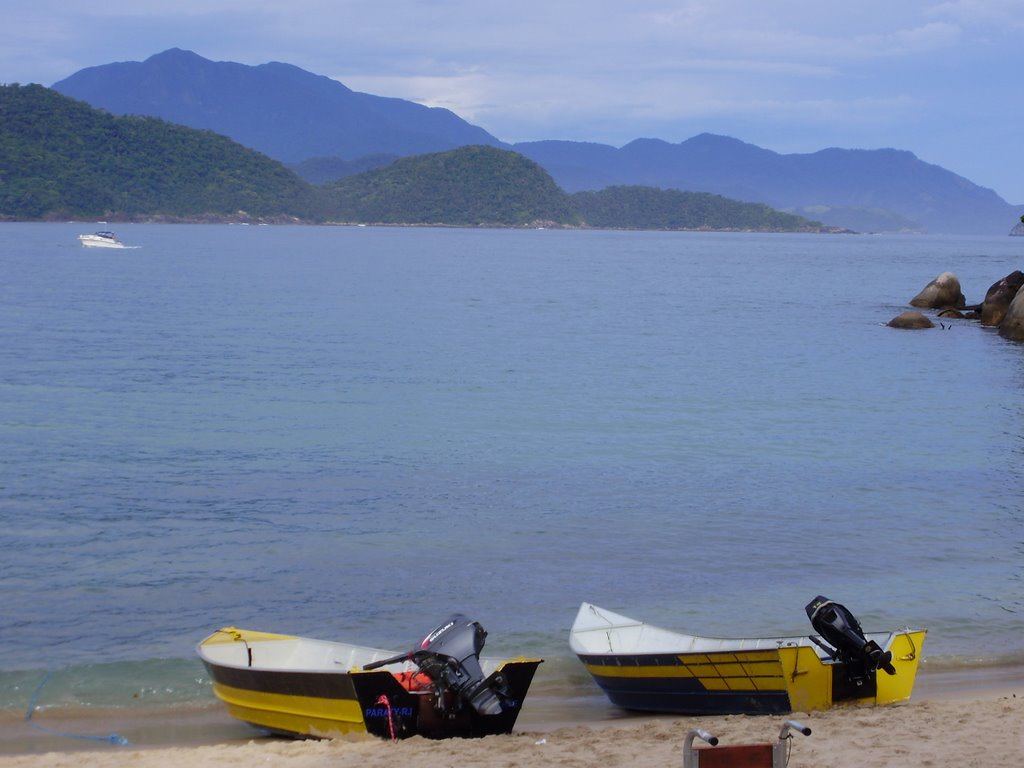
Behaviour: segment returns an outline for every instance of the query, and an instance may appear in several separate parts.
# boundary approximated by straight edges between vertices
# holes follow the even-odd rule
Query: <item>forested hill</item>
[[[209,214],[229,215],[242,211],[251,216],[282,216],[307,217],[312,213],[313,189],[281,164],[215,133],[185,128],[156,118],[116,117],[37,85],[0,87],[0,216],[17,219],[156,216],[191,217]]]
[[[0,220],[104,219],[109,220],[186,220],[215,219],[471,226],[569,226],[635,229],[717,229],[775,231],[815,231],[821,227],[757,204],[744,204],[716,196],[636,187],[567,195],[543,168],[514,151],[479,145],[401,159],[388,166],[349,177],[333,185],[319,187],[309,184],[278,162],[212,132],[175,125],[157,118],[116,117],[37,85],[0,87]]]
[[[537,164],[516,153],[487,146],[471,146],[456,150],[401,159],[389,166],[346,178],[324,189],[330,199],[328,207],[343,220],[388,223],[519,226],[545,224],[578,225],[583,223],[568,197]]]
[[[799,216],[775,210],[764,204],[741,202],[710,193],[687,192],[671,189],[665,190],[639,186],[615,186],[596,192],[579,192],[571,196],[575,207],[590,226],[601,228],[618,228],[660,230],[732,230],[778,232],[821,231],[822,225]]]

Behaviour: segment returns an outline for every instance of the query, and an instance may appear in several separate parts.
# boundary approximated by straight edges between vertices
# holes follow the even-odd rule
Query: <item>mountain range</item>
[[[745,203],[710,194],[618,185],[598,192],[566,193],[541,166],[514,150],[478,145],[391,159],[384,166],[348,173],[342,179],[315,185],[278,161],[213,131],[188,127],[151,116],[118,116],[40,85],[0,85],[0,221],[59,221],[79,219],[111,221],[190,221],[376,224],[485,227],[549,227],[780,232],[835,231],[816,222],[757,203]]]
[[[911,152],[892,149],[863,150],[831,148],[808,154],[781,154],[729,137],[703,134],[676,144],[656,139],[640,138],[622,147],[574,141],[539,141],[509,145],[447,110],[353,91],[337,81],[278,61],[257,66],[208,60],[192,52],[172,48],[141,62],[120,62],[84,69],[51,86],[56,91],[117,115],[146,115],[195,128],[209,129],[290,165],[312,182],[322,183],[402,157],[478,144],[514,150],[540,164],[565,191],[574,192],[628,185],[713,193],[804,215],[830,225],[862,231],[923,231],[935,233],[1006,234],[1018,220],[1024,207],[1010,205],[997,194],[939,166],[923,162]]]

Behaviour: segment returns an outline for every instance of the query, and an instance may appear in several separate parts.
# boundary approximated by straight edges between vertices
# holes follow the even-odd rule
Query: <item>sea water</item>
[[[969,302],[980,302],[990,284],[1024,265],[1024,239],[988,238],[280,226],[124,225],[117,232],[134,250],[83,249],[76,240],[81,224],[2,224],[0,245],[0,711],[39,707],[174,705],[213,701],[209,681],[193,652],[195,644],[218,627],[233,625],[404,650],[456,610],[488,628],[487,655],[538,655],[547,659],[537,680],[552,695],[598,695],[567,647],[567,633],[581,600],[684,632],[740,636],[808,633],[804,604],[820,593],[847,605],[869,630],[926,626],[925,669],[1024,661],[1024,347],[970,321],[942,320],[925,333],[885,327],[939,272],[956,272]]]

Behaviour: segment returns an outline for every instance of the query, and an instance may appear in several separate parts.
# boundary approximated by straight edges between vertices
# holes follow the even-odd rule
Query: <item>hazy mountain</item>
[[[322,157],[312,158],[296,163],[288,164],[290,168],[302,178],[311,183],[319,185],[334,182],[344,178],[387,166],[399,159],[398,155],[380,154],[362,156],[354,160],[345,160],[335,157]]]
[[[120,62],[84,69],[53,85],[54,90],[119,115],[142,115],[159,117],[186,126],[213,130],[285,163],[295,163],[315,157],[333,156],[349,160],[372,154],[411,155],[445,150],[470,144],[502,145],[496,138],[445,109],[430,108],[401,99],[380,97],[353,91],[336,81],[287,64],[274,62],[257,66],[211,61],[189,51],[170,49],[141,62]]]
[[[514,149],[541,164],[566,191],[593,190],[613,184],[641,185],[716,193],[739,200],[763,202],[779,210],[791,210],[829,224],[845,226],[862,231],[893,231],[915,229],[939,233],[978,233],[1006,234],[1022,212],[1001,199],[994,191],[979,186],[943,168],[921,161],[910,152],[890,149],[869,150],[827,149],[810,154],[781,154],[727,137],[703,134],[678,144],[651,139],[637,140],[619,149],[605,145],[551,141],[516,144]]]
[[[568,192],[638,185],[716,194],[804,215],[830,225],[864,231],[924,231],[936,233],[982,233],[1006,235],[1024,210],[1008,205],[997,194],[943,168],[923,162],[908,151],[828,149],[808,154],[780,154],[728,137],[703,134],[677,144],[641,138],[620,148],[586,142],[546,141],[517,144],[512,148],[541,165]],[[156,116],[191,127],[211,129],[296,168],[308,180],[321,184],[383,163],[381,155],[404,156],[442,151],[466,145],[509,146],[444,109],[432,109],[407,101],[354,92],[336,81],[279,62],[256,66],[207,60],[191,52],[171,49],[142,62],[115,63],[83,70],[52,86],[60,92],[114,113]]]

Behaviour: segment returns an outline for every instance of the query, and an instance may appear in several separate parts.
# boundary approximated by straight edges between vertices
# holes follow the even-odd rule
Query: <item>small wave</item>
[[[200,661],[188,659],[159,659],[155,660],[76,665],[62,668],[0,672],[0,711],[27,711],[31,705],[38,711],[52,710],[107,709],[188,706],[208,703],[213,700],[210,682]]]

